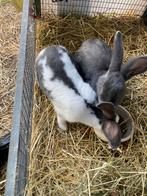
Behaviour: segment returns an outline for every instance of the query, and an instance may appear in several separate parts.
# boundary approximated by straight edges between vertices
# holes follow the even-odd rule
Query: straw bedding
[[[21,14],[17,12],[15,8],[10,4],[3,3],[1,3],[6,1],[2,1],[1,0],[0,5],[0,137],[10,132],[11,127],[12,113],[13,100],[14,96],[15,84],[16,69],[17,57],[19,45],[18,41],[19,37],[20,27],[20,16]],[[0,172],[0,195],[3,195],[5,183],[6,164],[4,166]]]
[[[33,119],[33,126],[30,157],[29,178],[26,190],[27,195],[70,195],[74,196],[81,195],[109,195],[114,196],[121,195],[130,196],[147,195],[147,183],[146,179],[147,169],[146,159],[147,155],[145,132],[147,128],[147,74],[142,74],[142,76],[135,77],[127,83],[128,91],[126,96],[122,104],[131,114],[135,123],[135,132],[133,140],[125,143],[121,145],[121,152],[108,150],[106,143],[101,141],[94,133],[92,129],[83,125],[74,123],[69,125],[69,130],[65,133],[58,132],[56,117],[52,105],[45,96],[39,89],[36,82],[35,89]],[[147,54],[147,28],[137,18],[117,18],[109,19],[101,16],[94,18],[76,18],[72,16],[68,16],[64,18],[50,16],[37,23],[37,51],[38,51],[50,44],[61,44],[68,48],[71,52],[75,51],[86,38],[98,38],[102,39],[112,46],[113,36],[116,30],[122,31],[123,35],[123,40],[125,51],[125,60],[132,56]]]
[[[11,125],[12,108],[13,104],[14,92],[15,84],[16,68],[17,58],[19,46],[19,41],[20,21],[20,14],[17,13],[15,8],[10,4],[2,4],[4,3],[0,4],[0,22],[1,26],[0,33],[0,136],[1,136],[10,131]]]

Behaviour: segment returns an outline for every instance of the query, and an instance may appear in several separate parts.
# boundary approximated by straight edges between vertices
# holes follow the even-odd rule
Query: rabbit
[[[121,104],[122,100],[124,97],[126,91],[126,87],[125,82],[134,76],[141,73],[145,72],[147,69],[147,56],[140,56],[132,58],[126,63],[122,64],[123,58],[123,51],[122,36],[120,31],[116,31],[114,39],[114,46],[113,50],[104,42],[98,39],[89,39],[83,42],[79,49],[73,54],[76,67],[78,71],[82,77],[85,82],[88,82],[93,89],[97,94],[99,103],[105,102],[109,102],[115,105]]]
[[[36,74],[40,89],[42,90],[47,97],[52,103],[55,111],[57,115],[57,121],[59,128],[63,130],[67,130],[67,122],[72,122],[70,123],[78,122],[89,126],[94,128],[94,132],[99,136],[103,137],[104,135],[108,140],[108,142],[112,149],[116,149],[120,145],[121,141],[121,133],[119,125],[116,123],[115,118],[116,118],[113,104],[102,103],[96,108],[95,104],[97,97],[96,93],[91,87],[88,83],[84,82],[82,78],[75,67],[74,60],[65,47],[58,45],[52,45],[42,50],[38,55],[35,62]]]

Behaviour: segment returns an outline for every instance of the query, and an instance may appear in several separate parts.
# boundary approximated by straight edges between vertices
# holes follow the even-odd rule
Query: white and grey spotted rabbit
[[[138,74],[145,72],[147,69],[147,56],[141,56],[130,59],[127,63],[123,64],[123,51],[122,36],[120,31],[117,31],[114,38],[114,46],[113,50],[105,43],[103,41],[96,39],[89,39],[83,42],[80,48],[75,52],[74,58],[77,63],[76,64],[78,70],[83,79],[90,84],[93,89],[97,92],[98,100],[100,103],[104,101],[105,102],[110,102],[115,105],[120,104],[124,96],[126,87],[125,86],[125,82],[132,77]]]
[[[57,45],[53,45],[46,48],[42,50],[39,54],[36,59],[36,71],[39,85],[42,90],[53,104],[55,110],[57,115],[57,120],[59,128],[66,130],[67,128],[67,122],[79,122],[94,128],[95,133],[99,136],[103,137],[104,135],[108,140],[110,145],[113,149],[117,148],[120,144],[121,140],[121,133],[120,129],[118,125],[115,121],[115,113],[113,105],[109,104],[100,104],[98,108],[94,106],[96,99],[96,95],[95,91],[91,88],[89,84],[84,82],[77,70],[73,62],[72,58],[69,54],[67,50],[62,46]]]

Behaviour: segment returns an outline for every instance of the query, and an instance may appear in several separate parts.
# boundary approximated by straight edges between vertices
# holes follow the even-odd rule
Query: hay
[[[74,196],[81,195],[108,195],[115,196],[120,195],[131,196],[140,195],[144,196],[147,192],[147,183],[146,179],[147,169],[146,161],[147,153],[145,137],[145,132],[147,129],[147,79],[147,74],[135,78],[128,82],[128,93],[123,103],[125,107],[132,115],[135,122],[135,134],[132,142],[125,142],[121,147],[122,152],[113,152],[109,150],[106,144],[99,139],[90,128],[80,124],[70,124],[67,133],[59,133],[57,126],[56,117],[52,105],[41,92],[36,83],[35,88],[32,137],[30,157],[30,173],[28,183],[26,189],[28,195],[70,195]],[[147,54],[147,29],[137,18],[121,18],[107,19],[103,17],[88,19],[77,18],[70,16],[64,18],[56,17],[49,17],[42,21],[38,22],[37,27],[37,51],[38,51],[50,44],[62,44],[71,51],[75,51],[86,38],[101,38],[111,45],[113,41],[113,36],[116,30],[122,31],[126,59],[131,56]]]
[[[0,3],[0,55],[0,137],[10,132],[11,127],[12,113],[13,99],[14,97],[15,83],[16,67],[17,57],[19,46],[18,41],[19,43],[20,22],[20,13],[17,13],[15,8],[10,4]],[[1,170],[0,177],[0,195],[3,195],[5,182],[5,175],[6,165],[2,171]]]
[[[0,194],[1,196],[4,195],[4,191],[6,180],[6,163],[0,170]]]
[[[15,8],[10,4],[0,4],[0,22],[1,26],[0,33],[0,136],[1,136],[10,131],[11,128],[12,110],[13,103],[15,84],[16,68],[17,58],[19,46],[19,42],[20,22],[20,14],[17,13]]]

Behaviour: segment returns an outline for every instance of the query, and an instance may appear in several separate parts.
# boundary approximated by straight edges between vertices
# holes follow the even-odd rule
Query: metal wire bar
[[[33,17],[29,16],[30,6],[32,7],[29,0],[24,0],[23,12],[21,29],[20,48],[18,67],[17,73],[15,97],[13,115],[13,125],[11,135],[10,143],[10,147],[8,161],[7,174],[7,178],[5,194],[7,196],[13,196],[22,195],[25,188],[27,177],[28,172],[29,148],[30,139],[31,125],[31,118],[33,98],[34,74],[35,50],[35,23]]]
[[[43,16],[46,13],[60,15],[65,15],[70,13],[78,15],[85,15],[92,16],[100,14],[104,14],[121,15],[127,15],[127,16],[131,15],[142,16],[143,13],[145,8],[147,5],[147,1],[145,0],[139,0],[141,1],[135,0],[88,0],[41,0],[41,12]]]

